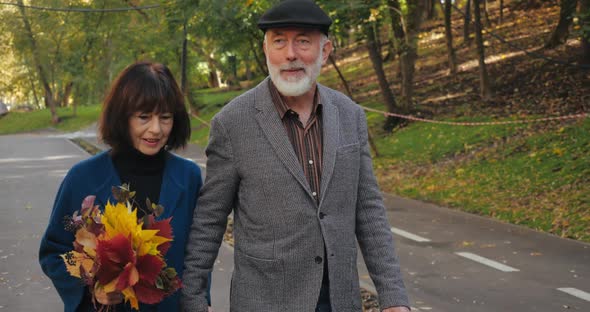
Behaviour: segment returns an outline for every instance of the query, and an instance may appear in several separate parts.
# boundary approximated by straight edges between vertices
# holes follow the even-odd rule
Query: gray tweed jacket
[[[182,297],[184,311],[207,311],[206,293],[208,272],[212,269],[225,230],[228,214],[234,211],[235,263],[231,288],[231,311],[246,312],[311,312],[315,309],[323,275],[324,247],[327,255],[332,307],[335,312],[362,311],[356,262],[357,256],[357,240],[378,293],[381,307],[409,305],[380,191],[372,171],[372,162],[368,145],[366,120],[363,110],[340,92],[319,85],[320,101],[323,106],[323,164],[319,205],[316,203],[302,169],[271,99],[267,78],[256,87],[231,101],[212,120],[209,144],[207,148],[207,173],[194,216],[186,253]]]

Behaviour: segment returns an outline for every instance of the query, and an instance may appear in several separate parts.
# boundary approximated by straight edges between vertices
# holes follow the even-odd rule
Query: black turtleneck
[[[146,155],[134,148],[127,148],[111,155],[116,170],[120,178],[122,184],[129,184],[130,191],[135,191],[135,204],[141,209],[138,209],[138,217],[145,215],[146,208],[146,199],[148,199],[153,203],[158,203],[162,183],[166,154],[164,148],[154,155]]]

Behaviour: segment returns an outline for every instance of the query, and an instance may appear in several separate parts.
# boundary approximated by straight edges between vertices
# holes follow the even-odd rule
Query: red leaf
[[[173,235],[172,228],[170,224],[172,217],[158,221],[151,220],[149,229],[154,229],[159,231],[157,235],[165,238],[172,239]],[[158,246],[157,248],[161,255],[165,255],[172,244],[169,241]],[[153,218],[153,216],[150,217]]]
[[[154,304],[158,303],[162,301],[165,295],[165,291],[156,288],[154,284],[149,284],[145,281],[141,280],[133,287],[138,300],[143,303],[150,304]]]
[[[136,267],[139,274],[139,279],[151,285],[155,284],[156,279],[164,266],[165,262],[159,257],[147,254],[138,258]]]
[[[129,263],[135,264],[136,260],[130,240],[121,234],[109,240],[98,240],[96,251],[99,264],[99,267],[96,275],[100,283],[104,285],[116,278],[123,270],[125,266]]]
[[[129,287],[134,285],[138,282],[139,278],[138,272],[136,268],[132,263],[128,263],[123,270],[119,276],[116,286],[117,290],[121,291]]]

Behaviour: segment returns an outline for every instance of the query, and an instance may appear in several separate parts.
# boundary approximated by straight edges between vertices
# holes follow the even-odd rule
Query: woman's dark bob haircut
[[[173,113],[173,126],[167,142],[168,149],[177,149],[185,146],[190,137],[191,130],[189,118],[182,93],[170,70],[162,64],[143,61],[130,65],[123,70],[112,85],[110,90],[103,103],[102,113],[99,123],[99,132],[102,139],[105,143],[111,146],[114,152],[133,146],[131,142],[129,131],[129,119],[135,112],[156,113]]]

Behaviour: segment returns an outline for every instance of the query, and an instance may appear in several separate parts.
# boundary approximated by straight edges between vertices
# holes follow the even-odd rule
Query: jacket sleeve
[[[195,171],[194,176],[198,177],[197,178],[196,188],[195,191],[195,195],[193,199],[190,207],[194,207],[193,210],[193,216],[197,208],[198,196],[203,185],[202,171],[201,170],[198,165],[195,165]],[[211,288],[212,274],[213,273],[209,272],[208,277],[208,281],[206,297],[208,305],[211,306],[211,293],[210,295]]]
[[[365,114],[361,109],[358,122],[359,127],[360,157],[360,168],[358,190],[356,221],[356,235],[369,273],[376,287],[381,308],[397,306],[409,306],[408,300],[400,269],[399,262],[395,253],[393,237],[387,218],[382,196],[372,169],[372,160],[368,143],[368,134]]]
[[[181,303],[182,311],[190,311],[207,312],[207,306],[208,273],[212,270],[227,224],[227,217],[234,207],[239,183],[239,176],[236,168],[229,137],[221,122],[217,117],[212,120],[209,141],[206,151],[207,157],[207,168],[206,179],[198,200],[198,207],[194,213],[185,255],[182,294]]]
[[[67,271],[64,263],[60,255],[73,250],[74,235],[64,229],[63,220],[64,216],[71,215],[81,203],[73,203],[72,193],[72,178],[69,173],[62,183],[56,196],[53,208],[46,231],[41,241],[39,252],[39,259],[41,267],[44,272],[51,280],[59,294],[64,304],[64,311],[75,311],[82,300],[86,288],[80,279],[71,276]]]

